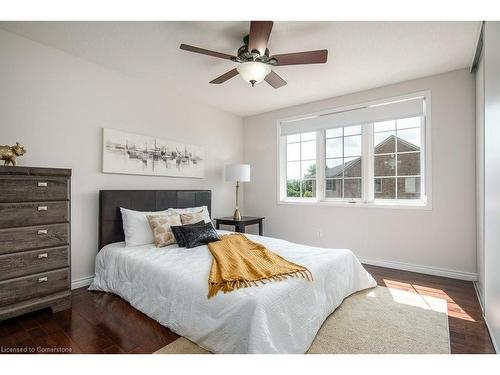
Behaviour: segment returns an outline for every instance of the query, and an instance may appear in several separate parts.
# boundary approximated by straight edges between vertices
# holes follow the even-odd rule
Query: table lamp
[[[236,208],[233,217],[234,220],[241,220],[241,214],[239,210],[239,194],[240,182],[246,182],[250,181],[250,165],[246,164],[229,164],[225,166],[225,180],[229,182],[236,182],[236,195],[235,200]]]

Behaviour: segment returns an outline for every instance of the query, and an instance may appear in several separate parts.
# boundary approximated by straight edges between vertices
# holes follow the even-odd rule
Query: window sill
[[[341,201],[327,200],[321,201],[313,199],[285,199],[281,200],[278,200],[278,204],[283,205],[292,205],[315,206],[347,207],[366,208],[400,209],[413,210],[433,210],[430,202],[421,201],[415,202],[403,202],[399,201],[387,202],[376,201],[372,202],[355,201],[351,202],[347,201]]]

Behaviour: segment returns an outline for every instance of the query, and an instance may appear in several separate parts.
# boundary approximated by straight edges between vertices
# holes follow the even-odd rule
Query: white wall
[[[17,140],[26,146],[28,153],[18,160],[20,165],[72,168],[72,279],[77,280],[92,275],[94,271],[94,260],[97,252],[98,210],[98,190],[106,189],[211,189],[213,194],[213,215],[231,214],[233,210],[233,186],[223,181],[223,167],[225,162],[242,162],[242,119],[235,116],[180,96],[175,92],[175,88],[160,88],[100,67],[73,56],[0,30],[0,144],[12,144]],[[105,174],[101,173],[101,127],[107,127],[206,146],[207,163],[205,179],[191,179]]]
[[[497,351],[500,343],[500,220],[500,95],[500,51],[498,47],[500,43],[500,22],[485,22],[484,46],[485,101],[485,124],[484,203],[484,262],[485,266],[484,273],[484,285],[485,317]]]
[[[475,78],[465,69],[434,76],[288,108],[250,117],[244,119],[244,160],[252,166],[252,181],[245,184],[245,214],[266,216],[264,232],[268,235],[306,244],[337,248],[349,248],[362,258],[374,261],[390,261],[392,267],[406,267],[406,263],[424,267],[411,269],[469,279],[476,277],[475,169]],[[417,210],[376,208],[281,205],[277,203],[277,140],[276,123],[280,119],[367,101],[406,94],[431,89],[432,103],[432,210]],[[318,237],[318,229],[324,234]],[[336,82],[324,82],[332,85]]]

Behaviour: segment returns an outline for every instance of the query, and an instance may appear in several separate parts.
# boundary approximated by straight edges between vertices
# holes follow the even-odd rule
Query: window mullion
[[[316,180],[317,178],[316,187],[317,185],[316,192],[317,200],[321,201],[325,200],[326,193],[325,192],[326,188],[325,173],[326,158],[325,135],[325,130],[321,130],[317,132],[316,151]]]
[[[303,183],[302,158],[302,134],[300,134],[299,153],[299,171],[300,175],[299,176],[299,193],[301,199],[303,196]]]
[[[364,125],[362,129],[362,188],[362,197],[364,202],[370,202],[374,200],[374,127],[373,123],[369,123]]]
[[[280,192],[279,190],[280,199],[283,199],[287,197],[287,147],[286,136],[280,136],[280,159]]]
[[[344,173],[345,169],[345,136],[344,127],[340,128],[342,129],[342,156],[341,160],[342,166],[342,188],[341,197],[344,201],[345,199],[345,181],[344,177],[345,177]]]
[[[426,139],[426,130],[427,132],[425,121],[425,116],[421,116],[420,121],[420,139],[421,143],[420,152],[420,191],[421,199],[427,195],[425,187],[425,182],[427,178],[426,171],[427,161],[425,158],[427,154],[426,148],[427,146],[425,141]]]
[[[397,200],[399,199],[398,188],[398,121],[396,118],[395,123],[395,153],[394,157],[395,161],[395,199]]]

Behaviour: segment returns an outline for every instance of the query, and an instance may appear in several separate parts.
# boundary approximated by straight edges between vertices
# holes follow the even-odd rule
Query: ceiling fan
[[[198,53],[229,60],[239,63],[237,67],[211,81],[212,84],[221,84],[239,74],[242,78],[253,86],[258,83],[264,80],[276,89],[286,85],[286,81],[273,71],[272,67],[277,66],[326,63],[328,54],[327,49],[275,55],[270,56],[267,46],[273,25],[273,21],[251,21],[250,26],[250,33],[243,38],[244,45],[239,48],[237,52],[237,56],[217,52],[184,44],[180,44],[180,49],[192,52]]]

